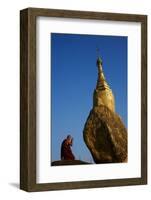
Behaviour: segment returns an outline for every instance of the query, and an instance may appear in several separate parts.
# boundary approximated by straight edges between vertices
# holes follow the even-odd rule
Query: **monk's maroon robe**
[[[67,144],[66,139],[62,142],[61,149],[61,160],[74,160],[75,158],[72,152],[70,144]]]

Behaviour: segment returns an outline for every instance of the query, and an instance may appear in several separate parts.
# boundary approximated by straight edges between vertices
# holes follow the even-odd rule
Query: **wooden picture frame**
[[[64,10],[46,9],[36,8],[28,8],[20,11],[20,17],[20,189],[31,192],[34,191],[61,190],[70,189],[93,188],[116,186],[136,185],[147,184],[147,15],[125,14],[112,13],[94,12],[80,11]],[[103,20],[107,21],[134,22],[141,22],[141,177],[139,178],[112,179],[108,180],[95,180],[83,181],[69,182],[47,183],[36,183],[36,18],[39,16],[52,17],[56,17],[75,19]]]

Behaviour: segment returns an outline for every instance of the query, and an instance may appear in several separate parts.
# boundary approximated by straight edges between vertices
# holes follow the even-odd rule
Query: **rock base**
[[[107,107],[103,105],[100,106],[96,107],[95,107],[91,110],[87,120],[84,127],[83,134],[84,140],[87,146],[91,153],[95,163],[109,163],[126,162],[127,160],[127,131],[121,119],[117,114],[113,112]]]

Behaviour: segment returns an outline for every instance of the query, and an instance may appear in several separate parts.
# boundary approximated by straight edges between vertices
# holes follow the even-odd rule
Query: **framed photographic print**
[[[20,188],[26,191],[38,191],[72,189],[105,187],[112,186],[138,185],[147,184],[147,16],[145,15],[110,13],[64,10],[45,9],[35,8],[28,8],[20,11]]]

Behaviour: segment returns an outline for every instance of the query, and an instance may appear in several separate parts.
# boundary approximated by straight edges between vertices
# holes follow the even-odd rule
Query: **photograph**
[[[119,186],[142,185],[147,184],[147,15],[122,13],[98,12],[41,8],[27,8],[20,11],[20,130],[20,189],[30,192],[41,191],[109,187]]]
[[[88,164],[96,164],[123,163],[128,162],[128,143],[127,94],[127,65],[128,55],[127,50],[128,40],[128,36],[103,35],[71,34],[67,33],[50,33],[50,45],[51,51],[50,59],[51,79],[50,83],[51,87],[51,129],[50,136],[51,140],[50,155],[50,165],[53,166],[77,165]]]

